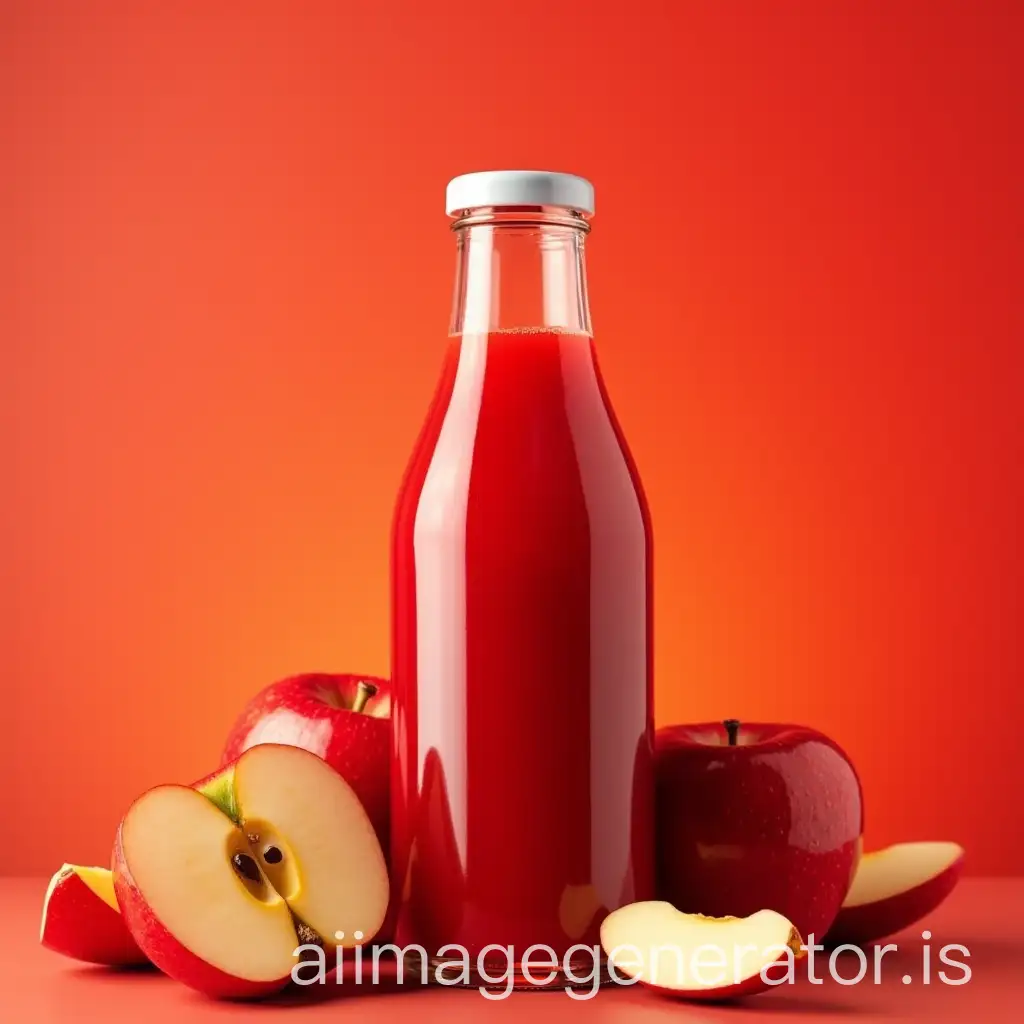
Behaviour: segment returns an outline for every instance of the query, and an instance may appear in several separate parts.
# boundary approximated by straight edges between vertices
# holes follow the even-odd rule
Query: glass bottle
[[[610,403],[596,360],[587,297],[584,248],[593,209],[593,186],[576,176],[545,172],[503,171],[463,175],[449,183],[447,201],[458,253],[450,338],[437,391],[399,493],[393,527],[392,585],[395,758],[392,779],[392,858],[396,943],[422,945],[436,967],[463,954],[442,948],[455,943],[476,963],[511,964],[519,988],[543,978],[556,985],[594,959],[602,919],[616,907],[653,896],[651,545],[650,517],[634,463]]]

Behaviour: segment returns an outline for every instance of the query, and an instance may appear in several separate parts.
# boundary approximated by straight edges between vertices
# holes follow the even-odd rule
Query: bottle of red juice
[[[546,172],[497,171],[464,175],[449,183],[446,202],[458,253],[452,319],[440,380],[399,494],[393,527],[392,586],[395,755],[392,780],[392,866],[398,945],[419,944],[442,970],[460,946],[474,962],[511,964],[519,987],[539,977],[559,983],[585,946],[598,946],[600,922],[614,908],[653,896],[651,545],[649,514],[636,470],[599,371],[588,306],[584,254],[593,208],[593,187],[580,177]]]

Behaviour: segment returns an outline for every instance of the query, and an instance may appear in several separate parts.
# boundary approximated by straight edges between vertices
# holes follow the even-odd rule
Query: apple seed
[[[243,853],[235,853],[232,859],[233,866],[238,874],[245,879],[252,882],[259,883],[262,879],[258,866],[253,858]]]

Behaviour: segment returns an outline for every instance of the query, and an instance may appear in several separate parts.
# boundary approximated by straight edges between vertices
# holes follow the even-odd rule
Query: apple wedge
[[[958,844],[950,842],[919,842],[898,844],[863,856],[838,916],[825,937],[825,944],[832,946],[844,944],[863,945],[896,933],[913,924],[937,907],[955,887],[962,871],[964,851]]]
[[[116,901],[111,871],[102,868],[65,864],[51,878],[44,900],[40,936],[41,944],[52,951],[82,962],[110,966],[127,966],[147,963],[147,959],[129,932]]]
[[[601,926],[601,943],[611,966],[619,974],[632,978],[662,994],[692,1000],[732,1000],[770,987],[764,976],[774,965],[791,962],[802,955],[802,940],[794,926],[783,915],[764,909],[745,918],[729,917],[715,918],[680,912],[667,902],[653,901],[632,904],[610,913]]]
[[[125,921],[142,950],[163,972],[212,997],[249,998],[275,993],[288,984],[302,945],[357,946],[372,939],[383,921],[388,901],[388,878],[383,854],[366,812],[351,787],[319,757],[297,747],[266,744],[246,750],[235,763],[197,788],[167,784],[148,791],[131,806],[119,828],[114,854],[114,885]]]

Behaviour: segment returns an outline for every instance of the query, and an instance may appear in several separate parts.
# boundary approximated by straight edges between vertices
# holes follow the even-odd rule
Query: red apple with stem
[[[227,738],[221,761],[223,766],[234,762],[240,754],[256,745],[270,743],[295,746],[316,754],[338,772],[354,790],[369,816],[383,848],[388,850],[391,728],[391,683],[382,678],[352,674],[307,673],[282,679],[259,692],[244,708]]]
[[[744,918],[766,908],[785,916],[806,939],[820,942],[838,914],[860,858],[863,823],[862,793],[858,776],[843,750],[824,734],[807,727],[773,724],[746,724],[731,719],[723,723],[669,726],[656,734],[657,866],[657,896],[687,913]]]

